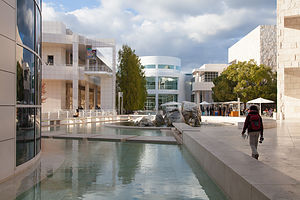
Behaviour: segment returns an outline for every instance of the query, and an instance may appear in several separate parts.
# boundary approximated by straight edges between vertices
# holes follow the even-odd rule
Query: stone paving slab
[[[51,138],[58,139],[88,139],[88,138],[93,136],[95,134],[59,134],[61,135],[56,135]]]
[[[172,124],[177,130],[181,132],[188,131],[200,131],[200,127],[192,127],[184,123],[172,123]]]
[[[266,146],[273,159],[268,164],[263,156],[263,161],[258,161],[252,158],[248,155],[244,153],[246,148],[250,150],[248,141],[243,141],[240,136],[240,130],[228,127],[202,127],[202,130],[198,132],[190,132],[186,131],[183,133],[184,143],[191,152],[211,177],[231,199],[250,199],[254,200],[267,199],[300,199],[300,182],[292,176],[286,174],[288,164],[293,164],[299,160],[299,154],[296,153],[295,147],[288,139],[281,141],[281,136],[287,134],[282,132],[279,134],[280,138],[276,139],[278,135],[274,135],[270,138],[270,130],[266,131],[265,136],[268,140]],[[278,167],[273,163],[279,163],[286,167],[278,171]],[[285,160],[278,160],[277,156],[287,156]],[[297,173],[297,169],[289,169]],[[288,151],[293,159],[289,158]],[[281,131],[284,129],[281,126]]]

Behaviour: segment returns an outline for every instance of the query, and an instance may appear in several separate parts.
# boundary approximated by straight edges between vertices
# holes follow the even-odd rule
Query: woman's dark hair
[[[250,110],[253,110],[258,111],[258,110],[257,106],[253,105],[251,107],[250,105]]]

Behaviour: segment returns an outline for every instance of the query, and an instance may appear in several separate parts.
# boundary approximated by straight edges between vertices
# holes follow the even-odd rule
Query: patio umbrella
[[[199,104],[202,105],[210,105],[212,103],[205,102],[207,101],[203,101]]]
[[[274,101],[266,99],[259,97],[259,98],[251,100],[246,103],[251,104],[255,104],[256,103],[260,104],[260,115],[261,113],[261,104],[264,103],[274,103]]]

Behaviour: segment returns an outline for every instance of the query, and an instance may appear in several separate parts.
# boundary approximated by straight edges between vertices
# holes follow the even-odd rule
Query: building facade
[[[41,56],[41,0],[25,0],[8,1],[0,0],[0,23],[1,27],[0,32],[0,109],[0,124],[1,128],[0,135],[0,182],[23,170],[32,164],[39,158],[41,146],[41,130],[40,126],[41,112],[41,67],[42,63]]]
[[[90,39],[74,33],[61,22],[55,22],[45,21],[43,24],[43,58],[45,62],[43,66],[43,83],[45,86],[45,101],[43,104],[43,112],[50,112],[67,109],[67,110],[80,108],[85,109],[93,109],[99,107],[103,109],[115,109],[115,102],[116,58],[115,41],[110,39]],[[110,60],[101,53],[101,48],[110,48],[112,60]]]
[[[228,49],[228,63],[236,63],[239,61],[243,62],[251,59],[255,60],[258,65],[263,64],[271,67],[275,71],[277,67],[277,46],[276,31],[277,33],[276,25],[260,25],[249,33]]]
[[[157,111],[161,108],[160,105],[167,102],[180,102],[184,100],[184,84],[183,75],[181,72],[181,60],[175,57],[159,56],[140,56],[141,63],[144,67],[144,70],[146,78],[146,85],[148,96],[145,105],[145,110],[153,110]]]
[[[193,74],[189,73],[185,73],[187,74],[184,74],[184,89],[185,97],[184,99],[185,101],[194,102],[194,95],[192,91],[192,85],[194,81]]]
[[[283,0],[277,0],[277,21],[278,55],[277,78],[278,83],[277,88],[277,105],[278,117],[281,119],[293,119],[300,120],[300,51],[300,1],[296,0],[285,1]]]
[[[192,89],[194,96],[194,102],[198,104],[202,102],[203,101],[205,101],[209,103],[213,102],[212,95],[212,87],[214,87],[213,80],[220,75],[223,71],[228,65],[229,64],[204,64],[198,69],[194,69],[192,73],[194,78],[194,83],[193,81]]]

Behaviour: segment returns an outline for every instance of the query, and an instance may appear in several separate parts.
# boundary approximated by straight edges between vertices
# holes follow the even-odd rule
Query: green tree
[[[118,55],[118,63],[119,61],[117,76],[117,91],[123,92],[123,106],[127,113],[136,110],[144,108],[144,104],[146,100],[147,94],[146,85],[146,81],[145,76],[143,70],[143,66],[141,65],[139,57],[135,53],[135,51],[131,49],[128,45],[123,45],[121,50],[119,50]]]
[[[214,80],[215,87],[213,88],[214,96],[213,94],[214,101],[224,101],[235,100],[238,96],[243,103],[253,99],[260,97],[276,101],[277,89],[277,85],[276,74],[271,68],[264,65],[257,65],[254,60],[251,60],[247,62],[238,62],[237,64],[233,64],[227,67],[227,69],[222,72],[221,76]]]

